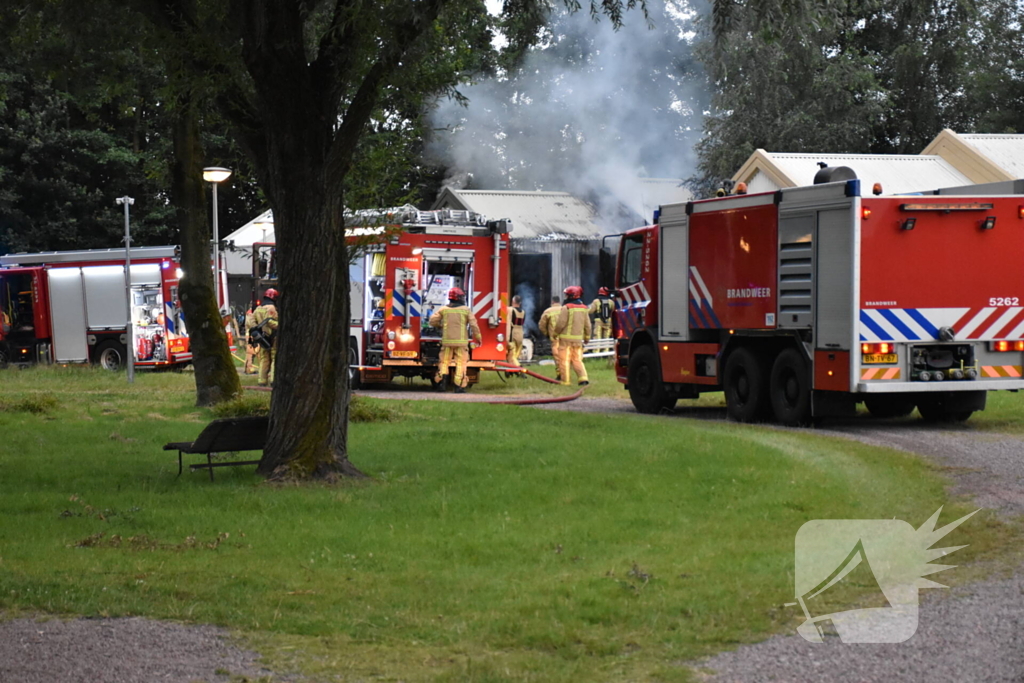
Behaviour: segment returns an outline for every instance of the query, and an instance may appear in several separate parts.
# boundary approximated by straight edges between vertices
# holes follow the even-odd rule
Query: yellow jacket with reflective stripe
[[[557,336],[555,332],[555,327],[561,308],[561,304],[554,304],[543,312],[539,323],[540,330],[546,336],[551,339],[555,339]]]
[[[429,326],[442,328],[442,346],[466,346],[470,339],[467,335],[467,326],[474,340],[481,341],[481,332],[477,321],[471,310],[463,305],[458,306],[444,306],[437,310],[429,319]]]
[[[572,344],[581,344],[590,340],[592,329],[589,313],[589,308],[583,304],[570,303],[563,306],[554,329],[560,341]]]
[[[253,313],[254,326],[258,325],[269,318],[270,319],[265,326],[270,332],[278,328],[278,316],[276,306],[272,304],[265,304],[258,307]]]

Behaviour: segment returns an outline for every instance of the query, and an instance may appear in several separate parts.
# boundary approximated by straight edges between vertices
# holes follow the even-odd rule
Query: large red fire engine
[[[110,369],[122,368],[128,357],[128,320],[130,316],[135,343],[134,358],[137,366],[168,366],[191,362],[189,342],[178,302],[178,284],[181,273],[174,246],[133,248],[131,252],[131,301],[129,306],[125,274],[125,249],[91,250],[8,255],[0,257],[0,363],[94,363]]]
[[[771,418],[788,425],[805,424],[819,416],[852,414],[860,401],[876,416],[904,416],[916,407],[924,419],[961,421],[985,406],[986,391],[1024,389],[1024,267],[1024,198],[1017,196],[919,195],[862,197],[859,182],[848,169],[824,169],[825,183],[761,194],[740,195],[662,206],[656,225],[635,229],[622,236],[617,266],[616,370],[638,411],[652,414],[703,392],[724,390],[729,417],[743,422]]]

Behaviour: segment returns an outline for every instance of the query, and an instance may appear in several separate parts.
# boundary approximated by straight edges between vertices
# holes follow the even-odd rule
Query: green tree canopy
[[[853,0],[841,3],[791,0],[787,3],[752,0],[748,3],[719,0],[703,48],[703,58],[712,76],[715,93],[712,110],[705,123],[705,136],[697,147],[700,161],[696,184],[706,191],[720,179],[730,177],[756,148],[788,152],[919,153],[944,127],[966,132],[1004,132],[1009,128],[1020,129],[1019,103],[1022,90],[1021,54],[1019,46],[1022,9],[1014,0]]]

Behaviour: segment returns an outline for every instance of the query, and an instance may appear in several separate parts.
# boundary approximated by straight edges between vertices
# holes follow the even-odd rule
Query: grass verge
[[[900,453],[802,432],[657,418],[551,412],[512,406],[370,401],[364,404],[390,417],[351,424],[351,459],[374,480],[333,486],[268,486],[247,468],[178,478],[174,454],[161,451],[163,443],[195,437],[213,412],[195,408],[190,376],[140,372],[130,387],[120,377],[78,368],[0,373],[0,397],[6,404],[48,394],[56,403],[44,411],[1,411],[3,492],[0,502],[0,608],[95,616],[137,615],[218,624],[236,629],[264,653],[270,666],[341,680],[386,679],[472,681],[686,680],[690,672],[680,663],[797,624],[793,601],[793,537],[805,520],[899,518],[918,525],[944,504],[943,522],[971,509],[946,497],[943,480],[924,462]],[[949,545],[969,544],[953,561],[973,566],[997,555],[1016,531],[981,513],[948,538]]]

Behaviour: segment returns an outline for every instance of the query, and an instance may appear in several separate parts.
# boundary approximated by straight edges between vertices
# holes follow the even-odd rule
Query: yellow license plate
[[[413,350],[399,350],[390,352],[393,358],[416,358],[418,354]]]
[[[862,357],[862,364],[894,364],[898,362],[898,354],[864,354]]]

